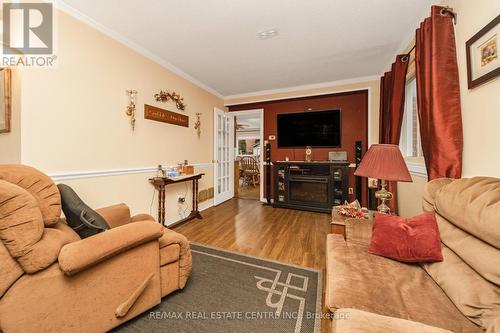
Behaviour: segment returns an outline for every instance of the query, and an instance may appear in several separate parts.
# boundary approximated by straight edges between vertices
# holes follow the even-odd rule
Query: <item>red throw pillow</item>
[[[422,214],[411,218],[405,218],[379,213],[375,214],[371,243],[369,249],[370,253],[390,258],[402,262],[426,262],[443,261],[441,250],[440,236],[434,212],[426,212]]]

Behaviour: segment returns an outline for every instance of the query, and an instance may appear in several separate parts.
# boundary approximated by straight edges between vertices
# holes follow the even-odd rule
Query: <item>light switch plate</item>
[[[368,187],[373,189],[374,188],[378,188],[378,179],[374,178],[368,178]]]

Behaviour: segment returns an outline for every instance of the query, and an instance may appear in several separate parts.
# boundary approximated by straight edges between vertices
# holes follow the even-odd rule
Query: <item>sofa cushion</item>
[[[426,184],[424,189],[423,196],[423,211],[434,211],[434,205],[436,194],[440,191],[442,187],[449,184],[455,180],[448,178],[440,178],[432,180]]]
[[[499,249],[500,249],[500,231],[498,218],[500,215],[500,179],[489,177],[475,177],[468,179],[460,179],[443,186],[436,192],[434,200],[434,210],[449,222],[480,239]]]
[[[490,325],[486,331],[486,333],[496,333],[500,332],[500,317],[497,317]]]
[[[419,265],[402,263],[368,253],[367,246],[346,242],[342,236],[332,234],[327,236],[327,290],[325,298],[326,305],[333,311],[342,308],[353,308],[382,315],[415,321],[456,332],[481,332],[481,329],[464,316],[455,306],[442,290]]]
[[[24,274],[23,270],[17,262],[13,259],[8,251],[0,240],[0,296],[1,298],[4,294],[16,280]]]
[[[437,213],[437,220],[439,227],[442,242],[480,275],[485,279],[497,285],[500,285],[500,251],[496,248],[455,226]]]
[[[384,214],[375,214],[373,229],[373,233],[369,249],[370,253],[394,259],[403,262],[423,262],[442,261],[441,246],[439,234],[434,212],[426,212],[413,218],[406,218]]]
[[[61,219],[57,224],[50,228],[52,228],[58,230],[63,234],[65,238],[66,238],[71,242],[77,241],[82,239],[78,236],[78,235],[72,228],[68,226],[65,220],[66,219]]]
[[[429,274],[444,291],[462,313],[485,330],[491,325],[496,318],[500,317],[500,288],[484,279],[479,275],[456,254],[444,245],[443,249],[444,261],[439,263],[425,264],[423,266]]]
[[[413,321],[380,315],[355,309],[341,309],[337,311],[348,317],[332,320],[332,333],[339,333],[366,332],[373,333],[452,333],[451,331],[427,325]]]
[[[0,238],[12,257],[18,260],[24,256],[29,256],[34,246],[41,238],[43,234],[44,224],[42,216],[36,199],[26,190],[12,183],[0,179]]]
[[[11,257],[15,259],[25,273],[34,273],[46,268],[56,261],[61,247],[75,239],[66,233],[56,228],[44,228],[44,224],[41,213],[36,200],[29,192],[22,188],[6,181],[0,180],[0,239],[7,249]],[[11,267],[16,271],[17,267]]]
[[[455,180],[441,179],[430,181],[425,188],[423,205],[425,210],[435,211],[442,241],[445,246],[442,251],[446,259],[442,262],[423,266],[432,278],[437,282],[461,311],[485,330],[490,326],[500,314],[500,250],[500,232],[498,216],[500,216],[500,179],[488,177],[474,177],[476,178]]]
[[[36,200],[40,209],[45,226],[51,226],[57,223],[61,214],[61,201],[59,192],[56,186],[50,177],[36,169],[25,165],[0,165],[0,179],[10,182],[23,188],[29,192]]]

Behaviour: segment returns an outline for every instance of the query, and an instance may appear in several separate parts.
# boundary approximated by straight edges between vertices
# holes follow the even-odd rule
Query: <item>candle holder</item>
[[[126,107],[126,115],[130,117],[130,122],[132,130],[134,132],[136,119],[135,120],[136,102],[136,97],[139,91],[135,90],[126,90],[126,92],[129,97],[129,103]]]
[[[198,137],[200,137],[201,133],[201,119],[200,117],[202,113],[196,113],[196,122],[194,124],[194,129],[197,130]]]

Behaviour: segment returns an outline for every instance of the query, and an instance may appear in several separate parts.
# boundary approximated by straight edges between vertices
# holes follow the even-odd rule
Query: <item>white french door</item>
[[[234,118],[227,113],[217,108],[214,108],[214,204],[217,205],[232,198],[234,195],[234,179],[233,175],[234,171]]]

